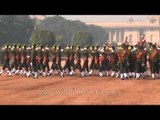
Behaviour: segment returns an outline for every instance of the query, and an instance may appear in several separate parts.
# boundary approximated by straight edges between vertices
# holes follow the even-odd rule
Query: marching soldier
[[[57,70],[56,59],[57,56],[56,51],[56,47],[58,46],[54,45],[53,46],[50,52],[51,52],[52,58],[52,62],[51,69],[49,73],[51,75],[53,71],[53,70]]]
[[[44,58],[43,51],[44,53],[43,45],[40,45],[37,50],[37,57],[36,55],[37,65],[38,73],[41,74],[42,74],[43,68],[43,62]]]
[[[14,44],[13,44],[11,49],[12,61],[11,65],[12,73],[14,73],[16,71],[17,72],[17,70],[18,68],[16,55],[17,55],[16,45]],[[17,74],[17,73],[16,73],[16,74]]]
[[[117,70],[117,66],[118,56],[115,51],[114,46],[112,46],[109,48],[110,52],[110,57],[109,61],[111,65],[111,69],[112,71],[111,75],[113,78],[116,74]]]
[[[92,51],[90,51],[91,59],[90,70],[88,75],[91,75],[92,73],[92,71],[96,68],[93,67],[95,63],[95,55],[94,46],[91,46],[90,50]]]
[[[97,75],[98,73],[101,78],[103,76],[100,65],[99,53],[98,48],[99,48],[97,44],[94,49],[94,53],[92,50],[92,56],[94,57],[94,61],[91,69],[89,73],[90,76],[91,74],[94,69],[98,69],[98,71]]]
[[[120,76],[122,81],[125,77],[126,80],[128,78],[127,73],[127,68],[129,65],[128,54],[127,45],[126,44],[122,44],[122,51],[120,55],[120,62],[119,60],[120,64]]]
[[[100,53],[98,50],[99,48],[98,44],[96,47],[95,45],[95,65],[98,69],[98,73],[101,78],[103,76],[102,71],[100,65],[100,58],[99,60],[100,55],[99,57]]]
[[[160,63],[159,58],[159,54],[157,48],[156,50],[156,46],[154,43],[152,46],[152,49],[149,56],[149,60],[151,73],[152,79],[155,79],[155,73],[158,72],[159,74],[159,61]]]
[[[117,50],[117,58],[118,56],[117,65],[117,71],[118,71],[116,75],[116,78],[119,78],[120,74],[120,62],[122,49],[122,45],[120,44],[119,43]]]
[[[160,44],[159,42],[157,49],[159,54],[159,59],[158,57],[159,61],[160,61],[160,45]],[[160,62],[159,63],[157,70],[157,73],[159,73],[159,80],[160,78]]]
[[[87,46],[85,47],[84,48],[83,55],[84,57],[83,61],[84,61],[83,65],[84,66],[82,67],[84,72],[85,70],[87,75],[89,72],[88,61],[89,63],[89,53],[88,48],[90,47]]]
[[[110,51],[108,45],[107,45],[104,50],[104,54],[106,54],[106,66],[105,64],[106,68],[106,73],[105,71],[107,77],[108,75],[109,77],[109,73],[110,67],[111,67],[109,62],[110,56]]]
[[[9,64],[10,58],[9,49],[9,45],[7,45],[9,44],[5,45],[3,49],[4,51],[4,63],[2,68],[0,72],[0,76],[2,74],[6,67],[8,70],[8,76],[12,76],[11,68]]]
[[[135,52],[133,48],[133,45],[130,45],[128,48],[128,56],[129,64],[128,68],[129,76],[130,78],[135,77],[135,63],[136,59]]]
[[[16,58],[17,64],[18,69],[15,71],[15,74],[19,74],[19,69],[21,62],[21,45],[19,43],[17,46]]]
[[[143,47],[142,45],[143,49],[144,59],[144,63],[145,65],[141,67],[141,74],[143,78],[144,79],[145,79],[147,75],[146,74],[147,59],[147,53],[148,55],[146,47],[143,43]]]
[[[32,46],[31,54],[31,58],[30,62],[32,63],[30,63],[32,70],[32,72],[34,76],[34,78],[38,78],[37,71],[37,64],[36,55],[37,57],[36,45],[34,43]]]
[[[142,72],[141,67],[144,67],[145,65],[145,61],[143,49],[142,45],[138,45],[137,48],[136,52],[135,53],[136,57],[135,68],[136,75],[136,79],[139,79],[141,75],[139,74]]]
[[[76,74],[75,70],[75,66],[74,61],[75,53],[73,49],[74,49],[74,46],[72,44],[70,47],[70,59],[69,57],[70,63],[70,67],[72,67],[72,70],[70,75],[75,75]]]
[[[44,55],[43,68],[43,76],[46,76],[45,68],[47,68],[47,72],[49,76],[50,67],[49,66],[49,47],[50,46],[46,45],[44,51]]]
[[[63,77],[64,77],[64,72],[61,65],[61,55],[62,57],[61,52],[61,46],[59,45],[57,46],[56,55],[56,65],[58,70],[59,68],[60,72],[60,76]]]
[[[67,68],[68,70],[68,75],[71,75],[70,60],[69,59],[70,57],[69,46],[67,46],[65,52],[65,64],[63,68],[63,69],[65,72]]]
[[[84,77],[84,72],[81,66],[81,55],[80,46],[78,45],[76,50],[75,55],[76,60],[75,67],[74,71],[76,71],[77,67],[78,68],[82,77]]]
[[[31,63],[31,45],[29,45],[27,46],[27,50],[26,63],[26,76],[29,77],[31,76],[31,73],[32,67],[30,63]]]
[[[19,69],[21,73],[21,74],[25,75],[27,70],[27,55],[26,46],[25,43],[22,47],[21,56],[21,60]],[[22,68],[26,69],[25,70],[22,74]]]
[[[105,72],[107,75],[107,54],[105,50],[106,50],[106,45],[103,45],[103,46],[100,52],[100,58],[101,70]]]

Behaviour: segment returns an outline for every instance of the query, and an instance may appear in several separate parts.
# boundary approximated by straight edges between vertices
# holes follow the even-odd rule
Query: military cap
[[[87,50],[89,47],[89,45],[86,45]]]
[[[4,48],[8,48],[9,46],[7,43],[4,47]]]
[[[80,45],[77,45],[77,48],[80,49]]]
[[[55,50],[56,49],[56,45],[53,45],[52,48],[53,49]]]
[[[156,43],[152,44],[152,48],[156,49],[154,48],[156,48],[156,44],[154,44]]]
[[[68,46],[72,49],[74,48],[74,45],[72,45]]]
[[[59,45],[56,47],[57,49],[58,50],[62,47]]]

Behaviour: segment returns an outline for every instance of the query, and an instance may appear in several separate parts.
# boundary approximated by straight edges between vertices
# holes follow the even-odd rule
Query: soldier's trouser
[[[22,70],[22,67],[25,68],[26,71],[28,71],[27,65],[25,61],[24,63],[21,63],[19,69],[20,70]]]
[[[129,72],[135,72],[135,64],[130,62],[129,68]]]
[[[58,69],[56,63],[57,62],[52,62],[51,69],[53,70],[57,69],[56,70]]]
[[[32,65],[31,67],[30,63],[27,62],[26,65],[26,69],[25,67],[26,71],[31,71],[32,69]]]
[[[11,67],[11,69],[15,68],[16,71],[18,68],[17,62],[15,61],[16,62],[12,62]]]
[[[75,67],[74,61],[70,61],[70,69],[72,66],[73,70],[74,70],[76,66]]]
[[[100,63],[98,62],[96,63],[94,63],[92,67],[92,70],[97,69],[100,71],[98,72],[102,72],[100,65]]]
[[[37,72],[37,64],[36,60],[33,60],[32,63],[32,70],[35,72]]]
[[[94,70],[93,64],[94,65],[95,64],[95,60],[93,59],[91,60],[90,69]]]
[[[58,70],[59,69],[62,73],[63,70],[61,64],[61,62],[58,62],[58,64],[56,64]]]
[[[107,71],[111,69],[111,66],[108,59],[106,61],[106,66],[105,64],[106,68]]]
[[[85,60],[83,64],[83,67],[82,68],[84,72],[86,70],[88,73],[89,71],[88,64],[88,60]]]
[[[9,64],[9,59],[8,61],[4,61],[3,68],[1,69],[5,70],[5,68],[8,68],[9,71],[11,71],[11,68]]]
[[[135,70],[136,73],[141,73],[141,66],[142,62],[140,61],[136,61]]]
[[[21,64],[21,59],[18,59],[17,62],[17,68],[19,68]]]
[[[106,71],[107,70],[106,61],[101,61],[101,69],[102,71]]]
[[[37,62],[37,69],[39,70],[43,70],[43,59],[41,59],[40,62]]]
[[[50,71],[49,65],[49,61],[45,61],[43,66],[43,70],[44,72],[46,67],[47,67],[47,71]]]
[[[74,72],[77,68],[81,73],[83,70],[81,66],[81,60],[78,60],[78,61],[75,65]]]
[[[68,69],[69,73],[71,71],[70,64],[70,63],[69,59],[65,61],[65,66],[64,64],[63,70],[64,70]]]
[[[120,73],[122,74],[127,72],[127,69],[126,62],[120,62]]]
[[[150,68],[151,74],[153,74],[157,72],[157,70],[158,62],[153,60],[154,61],[150,61]]]
[[[113,62],[111,65],[111,70],[113,71],[117,71],[117,66],[116,62]]]

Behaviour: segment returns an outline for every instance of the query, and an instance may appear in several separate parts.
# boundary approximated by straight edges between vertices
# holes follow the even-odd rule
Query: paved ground
[[[101,78],[95,75],[88,77],[79,77],[79,75],[75,76],[67,76],[63,78],[57,76],[39,77],[38,79],[28,78],[21,76],[17,76],[13,75],[13,77],[7,77],[4,73],[0,78],[0,104],[13,104],[17,105],[26,104],[28,105],[33,104],[39,104],[37,105],[46,104],[73,104],[85,104],[89,105],[102,104],[108,105],[113,104],[160,104],[160,80],[149,80],[149,78],[145,80],[142,79],[138,80],[132,79],[126,80],[122,80],[114,78],[108,77],[103,77]]]

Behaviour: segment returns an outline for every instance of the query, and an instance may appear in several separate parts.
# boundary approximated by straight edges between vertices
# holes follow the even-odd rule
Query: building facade
[[[146,42],[155,42],[159,43],[160,41],[160,26],[159,22],[151,23],[150,23],[146,21],[140,21],[136,22],[89,22],[85,24],[91,24],[100,26],[104,28],[107,34],[107,36],[106,40],[110,43],[115,42],[119,43],[123,43],[126,37],[128,37],[128,42],[132,43],[130,44],[135,44],[139,41],[141,36],[144,35],[145,35]]]

